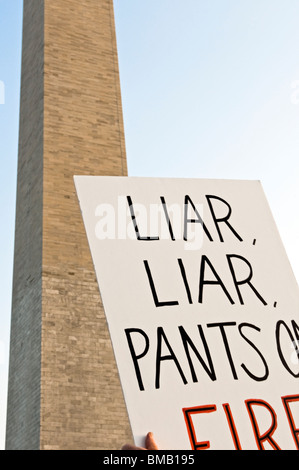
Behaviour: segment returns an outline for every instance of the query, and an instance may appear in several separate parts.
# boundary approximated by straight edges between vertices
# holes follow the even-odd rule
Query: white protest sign
[[[147,432],[153,432],[160,449],[299,449],[299,375],[298,352],[299,328],[299,302],[298,287],[259,181],[252,181],[75,176],[75,183],[105,311],[135,443],[141,445]]]

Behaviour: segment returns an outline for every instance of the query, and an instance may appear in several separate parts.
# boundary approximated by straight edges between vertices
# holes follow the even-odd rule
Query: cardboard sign
[[[298,353],[299,327],[299,302],[298,287],[259,181],[252,181],[75,176],[75,182],[116,359],[135,442],[141,446],[147,431],[153,432],[160,449],[299,449],[299,376]]]

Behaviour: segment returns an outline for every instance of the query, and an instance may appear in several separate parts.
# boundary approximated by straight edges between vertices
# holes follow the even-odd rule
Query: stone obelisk
[[[113,0],[24,0],[21,91],[15,245],[6,444],[6,449],[117,449],[132,437],[85,232],[73,182],[73,175],[126,175],[127,171],[113,6]]]

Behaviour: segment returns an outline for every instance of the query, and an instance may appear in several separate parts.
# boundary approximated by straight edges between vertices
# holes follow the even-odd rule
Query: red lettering
[[[291,402],[299,402],[299,395],[290,395],[292,396],[287,396],[281,397],[285,409],[292,434],[296,447],[299,451],[299,428],[296,428],[292,412],[291,411],[289,404]]]
[[[280,446],[273,437],[277,427],[277,416],[275,411],[269,403],[261,399],[249,399],[244,401],[251,423],[255,440],[259,450],[265,450],[265,443],[269,445],[275,450],[281,450]],[[184,417],[192,450],[210,449],[210,441],[202,441],[198,442],[192,416],[201,413],[210,413],[217,410],[216,404],[205,405],[183,409]],[[291,408],[291,404],[299,405],[299,394],[295,395],[288,395],[281,398],[288,421],[292,436],[296,447],[299,451],[299,421],[295,422],[294,413]],[[236,450],[242,450],[242,448],[234,418],[229,403],[223,403],[222,405],[233,441],[234,446]],[[269,427],[265,430],[261,429],[261,421],[255,407],[261,407],[267,412],[271,419]],[[298,414],[295,415],[298,419]]]
[[[234,444],[236,450],[242,450],[237,430],[235,424],[233,416],[231,412],[231,409],[229,404],[227,403],[222,405],[224,409],[228,423],[233,440]]]
[[[276,450],[280,450],[280,448],[276,442],[272,437],[272,436],[275,431],[277,427],[277,417],[275,412],[271,406],[266,402],[262,400],[246,400],[245,403],[246,404],[248,413],[250,417],[257,445],[260,450],[264,450],[264,442],[268,441],[271,446]],[[271,415],[272,419],[272,423],[269,429],[262,434],[261,434],[257,420],[255,414],[253,410],[253,406],[263,406],[268,410]]]
[[[183,411],[186,424],[190,442],[192,450],[201,450],[210,448],[210,442],[206,441],[198,442],[197,440],[195,431],[193,423],[192,416],[194,414],[204,413],[208,413],[216,411],[216,405],[204,405],[206,406],[201,406],[190,408],[184,408]]]

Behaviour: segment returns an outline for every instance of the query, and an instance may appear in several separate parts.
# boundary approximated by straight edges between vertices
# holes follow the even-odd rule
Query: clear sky
[[[261,180],[297,280],[299,280],[299,219],[298,215],[299,191],[299,0],[148,0],[114,0],[127,153],[129,176],[189,177]],[[22,0],[0,0],[0,194],[1,198],[0,263],[0,449],[4,446],[9,336],[17,163],[21,46],[22,18]]]

